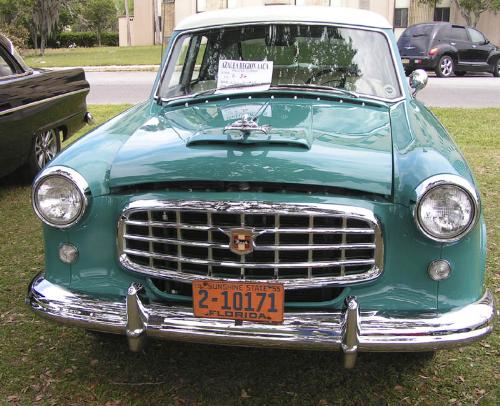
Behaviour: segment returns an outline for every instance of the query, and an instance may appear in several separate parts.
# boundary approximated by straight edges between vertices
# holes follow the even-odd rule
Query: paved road
[[[500,107],[500,78],[495,78],[490,75],[477,75],[460,78],[456,77],[445,79],[430,77],[427,87],[417,96],[429,106],[444,107]],[[149,96],[156,73],[152,72],[86,72],[87,77],[91,85],[91,91],[88,99],[88,103],[95,104],[138,103]]]

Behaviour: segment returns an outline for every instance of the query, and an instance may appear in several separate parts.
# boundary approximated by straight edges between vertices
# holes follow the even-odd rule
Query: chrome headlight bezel
[[[42,222],[52,227],[60,229],[67,229],[78,223],[85,213],[90,203],[90,188],[86,180],[76,171],[70,168],[62,166],[52,166],[42,171],[34,180],[32,190],[32,206],[36,214]],[[46,218],[40,209],[37,194],[39,188],[48,178],[61,177],[73,183],[81,198],[81,206],[78,213],[70,222],[62,224],[55,223]]]
[[[479,216],[480,210],[480,197],[475,187],[462,177],[456,175],[446,174],[433,176],[423,181],[415,190],[417,198],[413,214],[415,222],[419,230],[428,238],[434,241],[448,243],[456,242],[464,237],[475,225]],[[420,216],[420,211],[421,203],[430,192],[442,186],[450,186],[458,188],[467,195],[473,208],[473,214],[466,227],[461,230],[458,234],[452,237],[441,237],[433,234],[423,226]]]

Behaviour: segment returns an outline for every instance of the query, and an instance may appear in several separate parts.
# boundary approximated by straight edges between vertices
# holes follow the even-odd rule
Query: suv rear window
[[[429,24],[424,24],[422,25],[418,25],[410,27],[403,32],[402,36],[411,37],[415,37],[428,36],[432,33],[433,25]]]

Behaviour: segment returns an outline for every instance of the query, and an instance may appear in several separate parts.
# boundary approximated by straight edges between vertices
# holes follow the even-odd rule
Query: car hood
[[[149,183],[202,181],[261,182],[304,184],[336,187],[390,196],[392,189],[392,146],[388,106],[364,104],[360,101],[355,103],[309,99],[276,98],[271,100],[245,98],[238,100],[226,100],[158,109],[156,113],[147,115],[144,120],[123,143],[112,161],[109,176],[109,188]],[[269,126],[267,134],[256,130],[247,135],[237,131],[224,132],[225,127],[242,118],[245,113],[255,118],[259,125]]]

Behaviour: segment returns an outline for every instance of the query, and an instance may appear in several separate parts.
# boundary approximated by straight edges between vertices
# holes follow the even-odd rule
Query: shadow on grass
[[[30,186],[33,180],[33,177],[29,175],[25,168],[21,167],[15,171],[3,177],[0,177],[0,188],[5,188],[26,186]]]
[[[129,352],[125,337],[119,336],[104,337],[96,335],[92,340],[93,355],[99,360],[100,370],[111,368],[113,374],[104,385],[119,388],[122,396],[129,392],[135,396],[139,392],[150,397],[153,391],[173,394],[184,399],[211,403],[232,402],[244,393],[255,401],[269,403],[299,400],[303,402],[316,402],[324,398],[332,399],[332,394],[348,402],[360,401],[364,399],[383,400],[400,384],[402,378],[413,380],[429,362],[431,358],[428,353],[421,354],[411,353],[380,353],[360,354],[354,371],[343,369],[339,352],[298,351],[228,347],[150,340],[145,350],[138,354]]]

